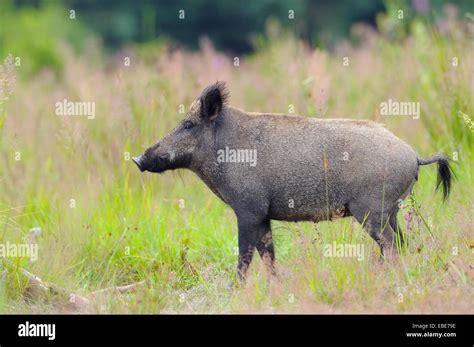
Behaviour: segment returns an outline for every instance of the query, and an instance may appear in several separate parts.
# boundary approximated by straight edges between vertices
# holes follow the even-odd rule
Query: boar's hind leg
[[[378,244],[384,257],[391,257],[396,253],[395,240],[395,232],[389,222],[389,214],[374,211],[366,212],[366,209],[359,209],[353,206],[350,210],[360,224],[362,224],[369,234]]]
[[[398,206],[391,211],[389,222],[391,227],[395,233],[397,237],[396,241],[397,249],[397,250],[401,250],[405,242],[403,232],[399,226],[397,220]]]
[[[265,223],[265,229],[262,235],[260,236],[256,246],[260,256],[266,267],[270,275],[276,276],[276,273],[274,265],[275,258],[274,247],[271,228],[269,219]]]
[[[368,217],[364,226],[369,233],[372,238],[377,242],[380,247],[382,255],[386,258],[392,258],[395,254],[396,250],[395,237],[395,233],[391,226],[389,222],[389,214],[372,213]]]

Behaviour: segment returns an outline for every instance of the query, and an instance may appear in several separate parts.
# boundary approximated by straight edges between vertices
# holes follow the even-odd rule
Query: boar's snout
[[[143,165],[143,155],[138,155],[140,156],[132,157],[132,160],[137,166],[140,170],[141,172],[145,171],[145,169]]]
[[[132,160],[137,166],[141,172],[147,171],[149,172],[160,173],[170,169],[175,169],[174,163],[171,162],[171,156],[169,153],[159,154],[161,155],[156,154],[156,148],[152,148],[147,150],[141,155],[132,158]]]

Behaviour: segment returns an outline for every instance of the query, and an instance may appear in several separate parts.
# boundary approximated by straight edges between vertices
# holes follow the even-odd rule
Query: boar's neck
[[[211,190],[215,194],[222,200],[228,203],[225,194],[226,185],[225,181],[226,173],[226,165],[219,164],[217,161],[217,151],[226,146],[233,147],[238,132],[242,131],[242,127],[245,123],[245,119],[246,115],[241,110],[230,107],[225,109],[212,127],[211,136],[203,140],[198,149],[194,154],[189,169],[199,176],[201,179]]]

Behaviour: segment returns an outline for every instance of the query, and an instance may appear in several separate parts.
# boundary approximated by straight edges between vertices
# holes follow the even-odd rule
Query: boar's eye
[[[190,121],[186,121],[183,126],[184,129],[188,130],[194,127],[194,123]]]

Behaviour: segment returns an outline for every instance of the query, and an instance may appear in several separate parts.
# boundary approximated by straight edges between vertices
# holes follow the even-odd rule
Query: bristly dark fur
[[[428,159],[418,159],[419,165],[427,165],[436,162],[438,163],[438,171],[436,189],[437,191],[442,184],[443,196],[443,201],[446,201],[449,196],[451,189],[451,185],[452,181],[455,177],[454,173],[450,165],[450,160],[447,156],[438,154]]]
[[[213,84],[214,88],[219,90],[223,107],[225,107],[227,104],[229,97],[229,92],[227,88],[226,83],[223,81],[215,81],[217,82],[214,85]]]
[[[201,111],[204,118],[212,119],[218,115],[223,109],[225,109],[229,94],[226,88],[225,82],[221,81],[217,81],[216,83],[205,88],[202,93],[200,98],[201,102]]]
[[[449,196],[451,189],[451,184],[454,174],[452,169],[449,163],[449,159],[445,157],[446,158],[441,158],[438,162],[438,167],[437,184],[436,188],[437,190],[442,183],[443,191],[443,201],[445,201]]]
[[[216,83],[207,87],[203,90],[202,95],[206,95],[210,92],[217,92],[221,104],[221,108],[220,112],[224,112],[229,98],[229,92],[224,81],[217,81]],[[213,130],[215,150],[219,149],[219,130],[222,124],[224,117],[216,117],[213,122]]]

